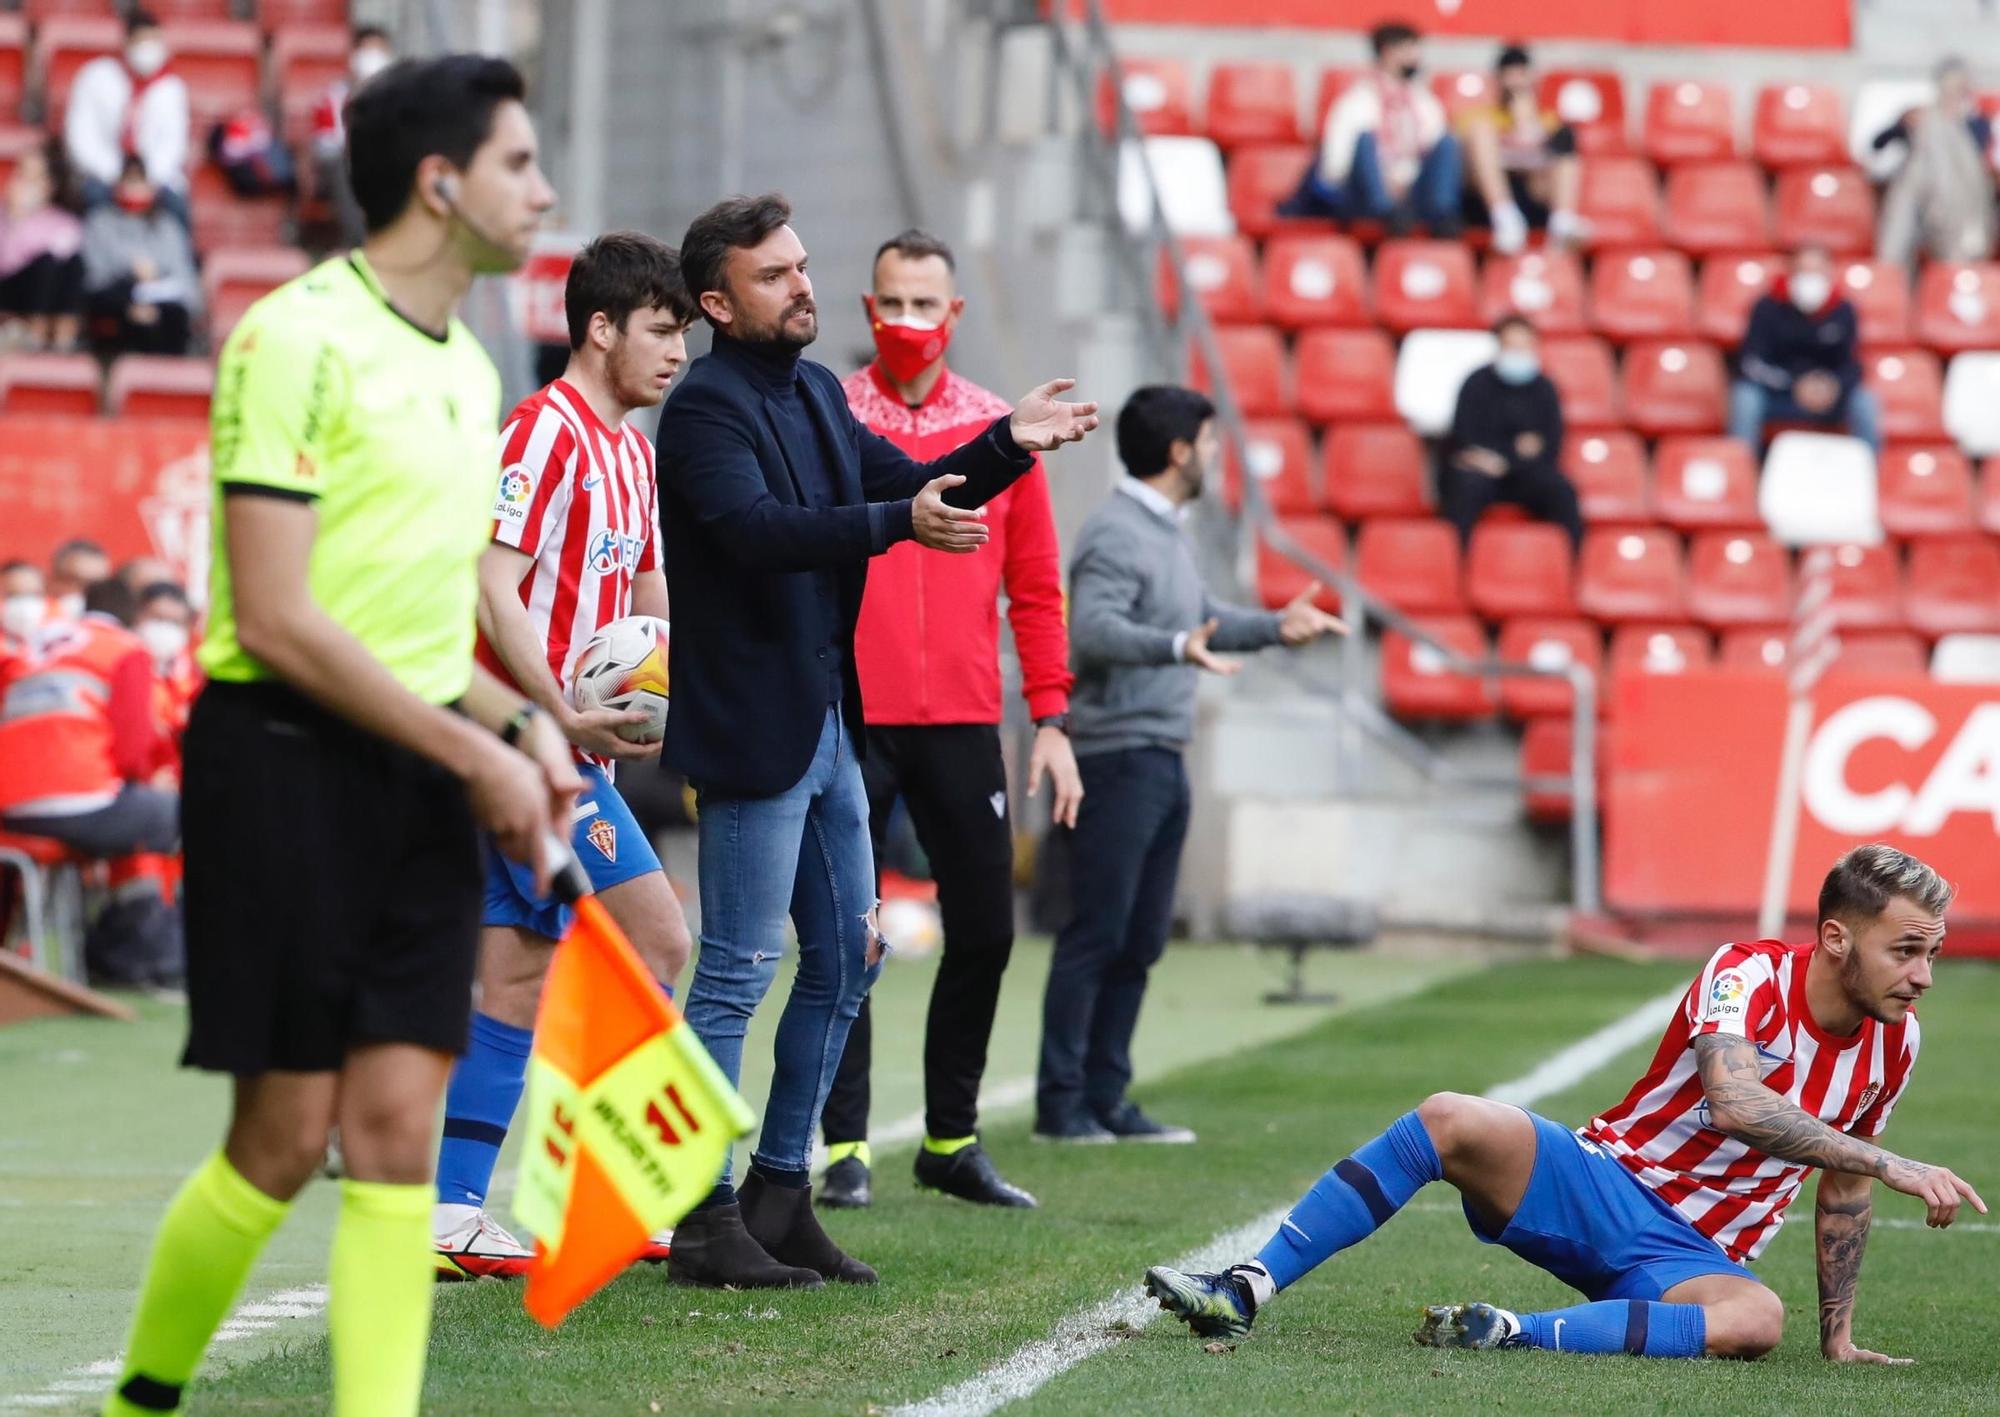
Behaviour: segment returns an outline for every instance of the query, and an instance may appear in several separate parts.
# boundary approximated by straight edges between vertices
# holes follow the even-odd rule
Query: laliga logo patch
[[[1720,972],[1712,983],[1709,998],[1708,1016],[1712,1018],[1741,1016],[1744,1012],[1748,991],[1747,981],[1739,970],[1731,969]]]
[[[600,817],[591,822],[586,831],[586,836],[590,843],[610,862],[616,862],[616,826],[607,819]]]
[[[517,463],[504,469],[500,478],[495,513],[498,518],[516,522],[525,521],[527,504],[532,495],[533,481],[525,466]]]

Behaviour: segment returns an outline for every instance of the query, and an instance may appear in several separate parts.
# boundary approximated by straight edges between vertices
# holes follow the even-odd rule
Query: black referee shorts
[[[185,737],[182,822],[190,1026],[184,1064],[239,1075],[340,1069],[351,1047],[401,1041],[456,1055],[466,1044],[480,927],[482,876],[475,825],[462,785],[444,769],[339,719],[283,685],[211,683],[195,702]]]

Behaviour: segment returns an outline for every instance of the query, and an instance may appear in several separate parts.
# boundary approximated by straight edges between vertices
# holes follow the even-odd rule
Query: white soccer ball
[[[935,904],[920,899],[901,898],[883,901],[878,916],[880,931],[892,947],[892,957],[921,958],[936,951],[942,942],[941,918]]]
[[[669,622],[654,616],[634,615],[610,622],[592,636],[575,662],[570,700],[578,710],[603,709],[646,712],[647,720],[618,726],[617,735],[635,744],[659,742],[665,735],[669,702]]]

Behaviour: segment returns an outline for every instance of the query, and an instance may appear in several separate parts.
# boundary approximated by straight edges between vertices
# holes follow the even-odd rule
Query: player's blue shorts
[[[1612,1155],[1558,1123],[1529,1112],[1535,1131],[1537,1150],[1529,1186],[1512,1220],[1498,1236],[1489,1234],[1467,1205],[1465,1214],[1475,1234],[1485,1243],[1497,1243],[1575,1288],[1591,1300],[1620,1299],[1656,1301],[1677,1284],[1700,1275],[1727,1274],[1762,1282],[1641,1182]]]
[[[594,764],[579,764],[578,771],[585,784],[573,813],[571,845],[590,880],[593,891],[599,891],[662,868],[652,844],[607,775]],[[534,873],[527,865],[510,860],[487,838],[482,842],[485,859],[483,925],[521,927],[554,940],[564,937],[575,912],[553,899],[534,895]]]

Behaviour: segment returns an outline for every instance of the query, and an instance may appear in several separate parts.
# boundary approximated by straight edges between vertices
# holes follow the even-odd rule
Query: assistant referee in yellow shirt
[[[347,1173],[329,1269],[333,1410],[342,1417],[401,1417],[417,1412],[431,1312],[430,1208],[435,1117],[452,1058],[464,1045],[481,914],[480,827],[517,859],[531,860],[580,787],[560,732],[473,663],[478,558],[487,539],[500,390],[497,372],[454,312],[475,274],[517,268],[553,195],[540,170],[520,74],[502,59],[459,55],[396,65],[359,87],[346,108],[350,180],[370,233],[360,251],[326,262],[253,306],[222,353],[213,415],[214,545],[210,624],[200,659],[210,679],[187,728],[183,801],[190,1020],[186,1063],[234,1076],[234,1104],[226,1141],[176,1194],[156,1238],[109,1415],[176,1412],[210,1338],[338,1125]]]

